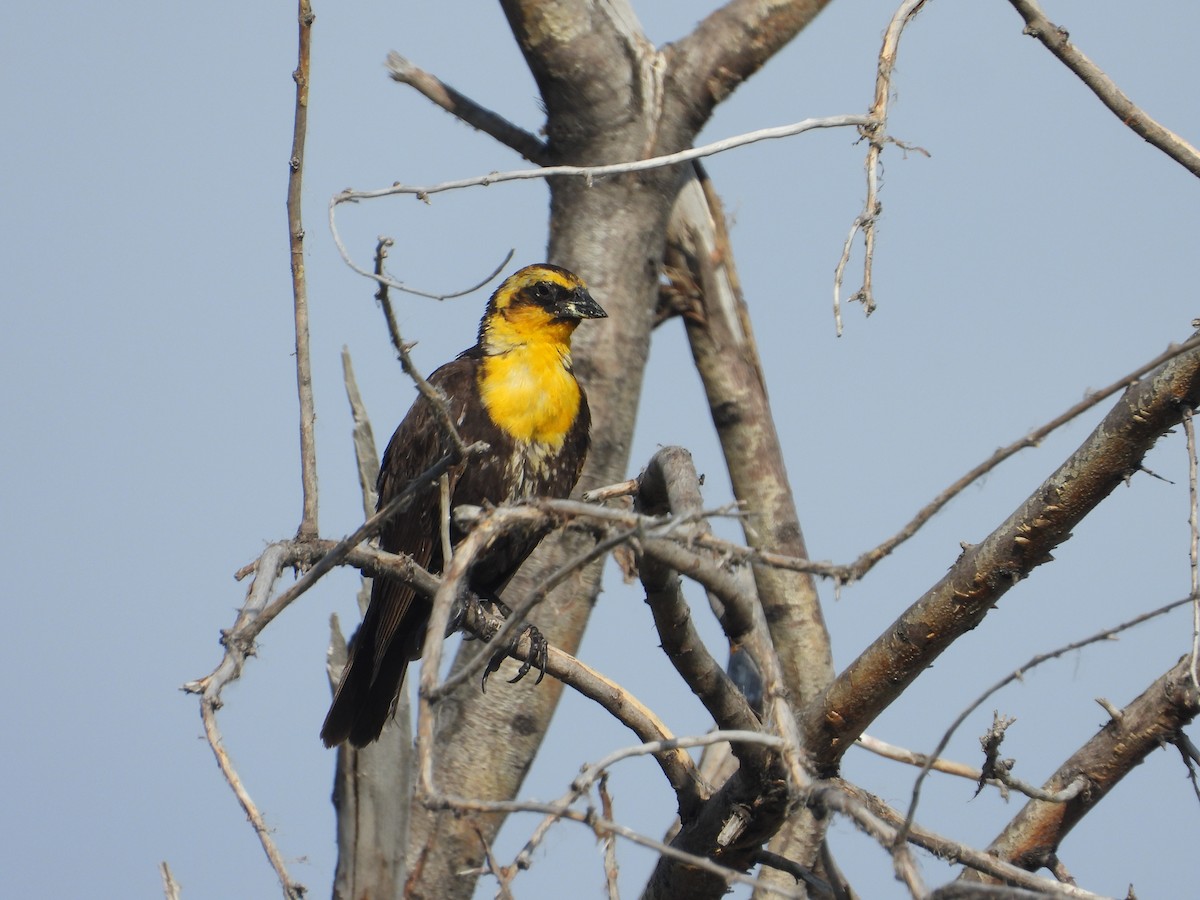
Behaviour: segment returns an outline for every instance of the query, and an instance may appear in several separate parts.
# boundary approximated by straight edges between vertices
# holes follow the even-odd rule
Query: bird
[[[567,498],[579,479],[590,443],[590,413],[585,392],[572,371],[571,337],[582,320],[608,317],[579,276],[552,264],[526,266],[505,279],[491,296],[481,320],[475,345],[438,369],[427,379],[440,393],[464,443],[487,442],[489,449],[453,466],[448,473],[450,505],[495,505],[537,497]],[[329,748],[346,741],[360,748],[378,739],[402,688],[408,663],[420,657],[432,601],[400,582],[381,574],[374,579],[369,606],[350,648],[350,655],[321,731],[322,742]],[[376,484],[380,509],[455,446],[433,401],[421,393],[395,431],[384,454]],[[435,575],[443,569],[440,495],[435,483],[381,529],[379,544],[383,551],[405,554]],[[479,598],[495,599],[545,534],[540,531],[515,533],[491,548],[472,570],[468,588]],[[466,534],[451,522],[451,546]]]

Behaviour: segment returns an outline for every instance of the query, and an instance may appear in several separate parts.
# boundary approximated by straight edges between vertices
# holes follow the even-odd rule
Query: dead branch
[[[862,302],[866,314],[870,315],[876,307],[872,287],[874,250],[876,231],[875,226],[882,209],[878,197],[879,175],[879,161],[885,141],[889,100],[892,92],[891,77],[895,67],[899,41],[904,29],[925,4],[926,0],[904,0],[893,16],[885,33],[878,59],[877,76],[874,96],[870,111],[871,122],[859,129],[869,143],[865,166],[867,181],[866,198],[863,209],[852,224],[835,271],[833,291],[833,304],[836,332],[839,337],[842,333],[840,292],[845,268],[848,263],[855,236],[861,229],[864,239],[864,271],[862,285],[850,300]]]
[[[813,750],[818,771],[831,772],[857,735],[957,638],[979,624],[1004,593],[1038,566],[1050,560],[1053,548],[1070,537],[1070,531],[1119,484],[1139,469],[1143,457],[1159,436],[1179,422],[1183,409],[1200,403],[1200,350],[1193,349],[1170,360],[1145,380],[1131,387],[1075,453],[981,544],[966,547],[950,571],[849,666],[805,715],[806,746]]]
[[[1081,777],[1086,780],[1088,787],[1071,800],[1061,803],[1031,800],[988,847],[987,854],[1030,871],[1052,866],[1060,844],[1073,827],[1104,798],[1106,794],[1154,750],[1173,740],[1180,730],[1200,712],[1200,695],[1190,678],[1190,658],[1185,657],[1152,684],[1058,768],[1042,787],[1049,792],[1060,792]],[[969,881],[983,879],[977,872],[963,872],[962,878]]]
[[[743,695],[708,651],[692,623],[690,608],[684,598],[678,573],[651,557],[643,557],[639,563],[639,572],[664,652],[684,680],[712,716],[718,728],[757,731],[760,726],[758,718]],[[637,507],[648,515],[695,515],[702,509],[698,480],[689,452],[677,447],[665,447],[656,452],[641,476]],[[764,773],[771,765],[771,754],[756,743],[733,744],[733,751],[742,765]],[[692,527],[699,531],[707,530],[707,524],[702,520]]]
[[[394,51],[387,54],[385,65],[392,80],[410,86],[435,104],[474,128],[485,133],[500,143],[509,147],[531,162],[541,164],[547,162],[546,144],[541,139],[475,102]]]
[[[305,233],[302,221],[302,188],[310,80],[311,32],[315,17],[309,0],[299,0],[299,39],[298,64],[292,75],[296,85],[293,139],[289,164],[287,210],[294,307],[297,382],[300,412],[300,442],[303,497],[303,513],[297,536],[304,539],[315,538],[318,532],[317,470],[314,429],[315,417],[309,339],[308,305],[303,247]]]
[[[1080,900],[1104,900],[1101,896],[1071,885],[1041,878],[1026,870],[962,843],[950,839],[915,824],[906,830],[906,841],[927,850],[946,861],[957,862],[1014,886],[1036,891],[1042,895],[1076,898]],[[854,818],[865,811],[875,820],[869,824],[878,832],[877,840],[895,841],[899,836],[904,816],[877,797],[839,778],[818,783],[809,802]]]
[[[1052,23],[1044,14],[1035,0],[1009,0],[1026,23],[1024,33],[1035,38],[1082,80],[1123,124],[1195,175],[1200,176],[1200,151],[1158,122],[1130,100],[1102,70],[1070,42],[1067,30]]]
[[[926,757],[920,773],[914,783],[912,797],[906,819],[907,823],[913,820],[924,780],[938,758],[948,745],[953,735],[969,716],[991,696],[1001,689],[1022,677],[1033,668],[1094,643],[1110,640],[1120,633],[1175,609],[1191,601],[1190,597],[1174,601],[1149,612],[1141,614],[1127,621],[1051,651],[1034,656],[1022,666],[1007,675],[988,688],[971,704],[960,712],[943,735],[934,751]],[[1029,795],[1028,791],[1010,784],[1021,793]],[[1115,718],[1120,716],[1109,706],[1110,714]],[[981,772],[979,778],[985,777]]]
[[[808,555],[790,486],[745,301],[742,297],[720,202],[699,169],[680,192],[669,228],[667,262],[686,274],[696,293],[697,314],[684,317],[690,348],[704,386],[736,497],[747,512],[743,527],[747,542],[753,549],[804,559]],[[784,684],[798,702],[806,702],[826,687],[834,675],[830,645],[813,579],[806,573],[777,569],[752,560],[758,597],[776,645],[792,648],[784,660]]]
[[[900,531],[876,547],[863,553],[840,573],[833,567],[834,576],[848,582],[860,579],[879,562],[912,536],[953,498],[1007,459],[1024,449],[1037,446],[1053,432],[1119,391],[1127,388],[1174,357],[1200,346],[1200,338],[1194,337],[1183,343],[1170,347],[1158,356],[1099,391],[1093,392],[1055,418],[1016,441],[995,451],[990,457],[973,468],[941,492],[915,515]]]
[[[225,653],[219,666],[207,677],[183,686],[184,691],[200,695],[200,710],[205,736],[224,777],[241,805],[263,848],[282,888],[285,900],[301,900],[307,889],[289,875],[285,862],[271,835],[271,830],[243,784],[225,748],[215,715],[222,705],[221,695],[225,686],[239,678],[247,657],[253,653],[253,643],[237,640],[236,636],[265,608],[274,584],[282,569],[286,544],[275,544],[267,548],[260,558],[254,579],[248,587],[246,601],[232,630],[224,634]]]

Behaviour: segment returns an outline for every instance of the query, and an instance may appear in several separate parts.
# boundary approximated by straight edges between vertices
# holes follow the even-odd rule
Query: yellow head
[[[548,264],[538,264],[525,267],[506,279],[491,297],[480,325],[478,341],[485,354],[502,353],[525,344],[549,342],[569,347],[571,335],[581,319],[606,317],[606,312],[592,299],[582,279],[567,270]]]

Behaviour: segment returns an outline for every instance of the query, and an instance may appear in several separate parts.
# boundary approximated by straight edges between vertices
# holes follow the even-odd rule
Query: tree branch
[[[1003,594],[1037,566],[1050,560],[1052,549],[1070,536],[1070,531],[1120,483],[1139,470],[1142,458],[1159,436],[1178,423],[1184,407],[1195,407],[1200,400],[1200,350],[1193,349],[1172,359],[1127,392],[1084,443],[1042,486],[980,545],[966,546],[952,569],[847,668],[805,714],[806,745],[813,751],[818,771],[831,773],[852,742],[891,702],[955,640],[979,624]]]
[[[1130,100],[1103,71],[1069,41],[1068,32],[1050,21],[1044,14],[1035,0],[1009,0],[1026,23],[1024,33],[1037,39],[1085,83],[1123,124],[1196,176],[1200,176],[1200,151],[1175,133],[1162,125]]]
[[[874,249],[876,232],[875,226],[882,208],[878,200],[879,162],[886,135],[887,111],[892,90],[891,77],[894,70],[900,37],[905,27],[924,5],[927,0],[904,0],[893,16],[885,33],[878,60],[875,91],[870,111],[872,122],[860,130],[868,141],[868,152],[865,167],[867,179],[866,199],[862,211],[852,224],[835,271],[833,306],[836,332],[839,337],[842,332],[840,292],[845,268],[848,263],[855,236],[861,228],[864,238],[864,272],[862,285],[851,299],[862,302],[867,316],[875,310],[875,303],[872,286]]]
[[[669,65],[666,80],[686,110],[687,121],[696,131],[703,125],[717,105],[762,67],[769,59],[813,21],[830,0],[791,0],[784,2],[763,3],[758,0],[732,0],[703,19],[690,34],[675,42],[668,50]]]
[[[980,478],[1021,450],[1037,446],[1053,432],[1112,395],[1139,381],[1146,375],[1171,359],[1200,346],[1200,337],[1194,337],[1181,344],[1172,346],[1158,356],[1099,391],[1091,392],[1081,400],[1047,423],[1008,445],[999,449],[942,491],[924,507],[898,532],[876,547],[863,553],[840,574],[836,574],[837,567],[830,567],[835,576],[848,582],[860,579],[879,562],[912,536],[952,499]]]
[[[299,0],[299,41],[298,64],[293,73],[296,89],[293,139],[289,167],[287,210],[294,307],[297,379],[300,415],[300,441],[303,496],[303,513],[297,536],[303,539],[315,538],[318,533],[317,473],[314,428],[315,416],[309,338],[308,306],[303,246],[305,234],[301,217],[303,172],[310,78],[311,32],[315,17],[309,0]]]
[[[674,667],[712,716],[719,729],[758,731],[761,725],[746,699],[710,654],[693,625],[689,606],[683,596],[679,573],[650,557],[643,557],[639,565],[639,572],[664,650]],[[678,447],[665,447],[655,453],[641,477],[638,507],[649,515],[669,514],[691,516],[700,513],[701,503],[698,480],[689,452]],[[770,753],[758,742],[731,745],[742,766],[764,771],[769,765]],[[707,523],[700,519],[694,527],[698,531],[707,530]]]
[[[683,317],[696,368],[702,379],[736,497],[746,514],[742,525],[747,542],[753,549],[807,559],[808,555],[793,498],[747,308],[741,293],[721,204],[699,168],[680,193],[669,230],[668,262],[694,289],[695,313]],[[757,594],[776,647],[791,647],[783,659],[784,685],[798,703],[807,703],[834,678],[829,638],[813,580],[809,573],[779,569],[752,559]]]
[[[546,146],[542,140],[468,98],[396,52],[391,50],[387,56],[385,65],[392,80],[412,87],[436,105],[449,112],[471,127],[483,132],[502,144],[509,147],[531,162],[540,164],[547,161]]]
[[[668,231],[667,263],[693,296],[694,307],[683,318],[696,369],[700,373],[735,495],[745,512],[742,524],[746,542],[756,551],[804,558],[808,556],[767,391],[747,306],[741,292],[722,206],[698,162],[678,197]],[[808,572],[778,568],[752,557],[751,564],[758,601],[774,648],[787,648],[777,656],[782,667],[780,682],[766,692],[781,691],[799,706],[809,702],[830,684],[834,674],[830,641],[814,580]],[[771,850],[808,868],[815,865],[825,828],[804,810],[772,841]],[[767,883],[776,884],[785,879],[781,872],[764,873]]]
[[[1106,794],[1154,750],[1174,740],[1175,735],[1200,712],[1200,695],[1191,679],[1189,658],[1185,656],[1114,717],[1090,740],[1060,766],[1043,787],[1047,792],[1059,792],[1081,777],[1087,780],[1087,788],[1071,800],[1061,803],[1031,800],[988,847],[989,855],[1031,871],[1052,866],[1059,846],[1070,830],[1102,800]],[[981,880],[977,873],[963,873],[964,880]]]

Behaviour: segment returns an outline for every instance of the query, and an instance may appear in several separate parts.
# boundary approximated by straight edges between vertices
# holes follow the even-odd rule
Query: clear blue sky
[[[0,892],[6,896],[155,897],[158,861],[169,860],[187,899],[277,896],[272,873],[201,737],[196,702],[177,688],[211,670],[244,591],[231,574],[297,526],[300,500],[285,200],[296,38],[292,4],[50,4],[14,5],[0,34],[5,325],[0,331],[0,541],[7,563],[5,677],[0,680],[6,801],[0,806]],[[845,561],[891,534],[936,492],[990,453],[1190,334],[1195,315],[1196,180],[1126,130],[1034,40],[1006,2],[930,5],[903,41],[890,133],[932,154],[886,153],[873,318],[848,309],[845,337],[833,337],[831,272],[863,196],[862,148],[848,132],[817,134],[740,150],[708,165],[725,200],[809,546],[815,557]],[[516,157],[386,78],[381,62],[393,48],[525,128],[541,126],[535,89],[495,5],[449,14],[433,4],[326,5],[317,0],[306,202],[323,534],[341,537],[361,520],[338,353],[348,344],[381,443],[412,400],[365,282],[339,262],[324,222],[327,199],[340,188],[437,181],[522,166]],[[1146,463],[1174,484],[1136,476],[1058,552],[869,730],[884,739],[928,750],[964,703],[1027,658],[1188,592],[1186,456],[1181,436],[1165,438]],[[230,750],[299,881],[325,896],[333,869],[332,755],[316,738],[328,696],[323,667],[329,612],[351,619],[356,578],[339,572],[271,627],[220,717]],[[948,755],[973,762],[993,707],[1019,718],[1005,747],[1023,777],[1039,782],[1105,721],[1095,696],[1124,705],[1188,648],[1190,619],[1186,612],[1043,669],[989,703],[962,731]],[[544,257],[546,189],[527,183],[438,197],[429,208],[404,198],[344,210],[344,237],[364,263],[379,233],[397,238],[393,269],[414,285],[447,291],[473,282],[515,248],[514,266]],[[1155,753],[1065,844],[1062,859],[1086,887],[1113,895],[1170,896],[1200,875],[1193,844],[1200,812],[1174,750]],[[1084,438],[1098,411],[973,486],[903,550],[837,599],[823,586],[838,664],[843,665],[947,569],[963,541],[981,540]],[[865,111],[871,97],[874,56],[893,4],[842,0],[721,108],[705,139],[813,116]],[[1061,0],[1046,10],[1138,103],[1195,142],[1194,53],[1200,10],[1178,2],[1122,8]],[[656,707],[681,735],[705,729],[703,710],[675,684],[639,595],[611,581],[580,654]],[[714,505],[729,498],[720,458],[677,322],[657,333],[630,473],[662,443],[692,447]],[[559,795],[581,765],[632,741],[585,702],[568,696],[524,793],[543,800]],[[985,843],[1019,807],[944,777],[929,789],[920,821],[962,841]],[[564,825],[515,886],[519,897],[560,897],[563,879],[600,895],[600,854],[588,832]],[[470,343],[484,294],[448,303],[405,300],[401,322],[426,370]],[[612,776],[617,817],[655,836],[669,824],[670,796],[650,764],[634,760]],[[902,896],[886,858],[839,823],[834,841],[864,897]],[[897,804],[909,795],[912,771],[851,753],[845,774]],[[664,43],[691,26],[700,6],[636,3],[653,40]],[[639,888],[652,859],[623,844],[623,891]],[[513,819],[497,851],[510,859],[534,823]],[[924,860],[931,885],[947,877],[936,861]]]

